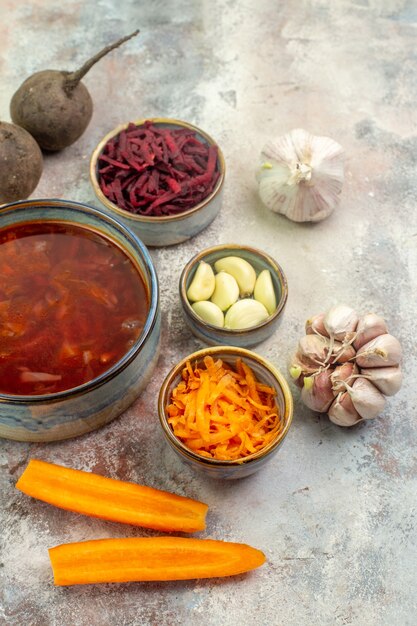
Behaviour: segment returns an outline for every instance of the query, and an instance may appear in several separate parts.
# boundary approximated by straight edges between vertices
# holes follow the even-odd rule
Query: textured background
[[[0,118],[7,120],[10,96],[31,72],[41,69],[75,69],[94,51],[139,26],[142,35],[103,60],[85,79],[95,102],[95,115],[84,137],[62,153],[45,157],[45,172],[34,196],[68,198],[98,206],[87,177],[89,157],[98,140],[118,123],[149,116],[170,116],[197,123],[220,142],[228,167],[222,212],[207,230],[182,246],[152,251],[162,289],[163,351],[152,381],[137,403],[111,425],[79,439],[51,445],[0,442],[1,484],[1,553],[0,624],[36,626],[201,626],[415,625],[417,610],[414,586],[416,575],[416,381],[415,340],[417,257],[416,178],[416,3],[399,0],[314,1],[226,0],[183,1],[39,0],[28,3],[0,0]],[[276,335],[257,349],[284,371],[307,317],[341,300],[363,312],[373,310],[385,316],[393,333],[403,342],[405,379],[401,393],[389,399],[384,414],[373,422],[345,431],[296,404],[294,424],[280,453],[258,475],[236,483],[218,483],[197,475],[181,464],[165,444],[158,425],[155,398],[164,375],[177,360],[200,346],[182,323],[176,286],[182,266],[196,251],[219,242],[252,243],[275,257],[287,273],[290,295],[282,325]],[[54,588],[46,548],[63,542],[102,537],[152,535],[151,531],[127,528],[61,511],[16,492],[13,485],[31,456],[146,484],[201,499],[210,505],[206,537],[246,542],[266,551],[268,564],[249,575],[225,580]],[[346,180],[340,209],[318,225],[297,225],[261,207],[253,178],[258,154],[266,139],[296,127],[333,137],[347,149]]]

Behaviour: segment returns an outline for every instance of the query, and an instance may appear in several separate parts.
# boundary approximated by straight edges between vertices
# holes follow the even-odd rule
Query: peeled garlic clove
[[[256,273],[251,264],[242,258],[234,256],[228,256],[220,259],[214,263],[214,265],[216,272],[226,272],[234,277],[239,287],[239,293],[241,298],[244,298],[252,294],[254,290],[256,279]]]
[[[332,371],[330,376],[332,385],[332,389],[335,394],[345,390],[345,385],[342,383],[346,382],[348,384],[354,381],[352,377],[356,375],[358,371],[356,364],[350,362],[346,362],[338,366]]]
[[[320,313],[322,314],[315,315],[307,320],[305,326],[305,330],[306,334],[318,334],[326,337],[330,337],[324,325],[324,321],[325,313]]]
[[[224,316],[222,311],[217,305],[212,302],[208,301],[199,301],[192,304],[192,308],[197,315],[204,321],[215,326],[220,327],[224,327]]]
[[[361,347],[358,351],[356,357],[356,363],[362,368],[385,367],[396,366],[400,363],[402,354],[401,345],[399,341],[396,338],[389,334],[384,334],[376,337],[372,340]]]
[[[269,313],[263,304],[253,299],[242,299],[232,305],[225,315],[225,327],[235,330],[249,328],[257,325],[263,322],[269,317]]]
[[[387,326],[385,320],[381,317],[373,313],[369,313],[359,318],[358,324],[356,330],[356,337],[353,343],[356,350],[359,350],[362,346],[378,336],[383,334],[387,334],[388,332]]]
[[[299,341],[297,354],[306,364],[315,365],[317,369],[324,364],[330,348],[330,339],[317,335],[305,335]]]
[[[353,405],[361,417],[366,420],[375,418],[380,413],[383,411],[386,402],[383,394],[369,381],[363,378],[357,378],[351,387],[347,386],[347,390],[351,398]]]
[[[234,277],[223,271],[222,271],[215,275],[215,287],[210,300],[219,307],[222,311],[226,310],[239,299],[239,289],[238,284]]]
[[[348,306],[343,304],[332,306],[326,314],[324,318],[324,325],[330,336],[339,341],[343,341],[347,333],[355,331],[358,323],[359,318],[355,310]]]
[[[344,178],[343,149],[338,143],[327,137],[317,137],[302,129],[295,129],[289,133],[267,143],[261,152],[261,165],[256,173],[259,186],[259,194],[265,205],[273,211],[285,215],[295,222],[318,221],[329,216],[338,204]]]
[[[329,370],[324,370],[316,375],[304,379],[304,385],[301,394],[301,399],[306,406],[311,409],[322,413],[327,411],[334,399]]]
[[[195,301],[208,300],[213,294],[215,287],[215,276],[212,268],[208,263],[201,261],[198,266],[191,283],[187,291],[187,298],[191,301]]]
[[[275,311],[277,307],[276,297],[271,275],[270,270],[263,270],[257,277],[254,289],[254,297],[257,301],[262,303],[266,308],[269,314],[272,315]]]
[[[328,416],[331,421],[337,425],[344,427],[350,427],[362,421],[362,418],[356,410],[348,393],[344,392],[338,396],[328,410]]]
[[[401,368],[398,366],[393,366],[391,367],[383,367],[367,368],[361,369],[361,374],[369,380],[386,396],[391,396],[396,394],[401,387],[403,378]]]

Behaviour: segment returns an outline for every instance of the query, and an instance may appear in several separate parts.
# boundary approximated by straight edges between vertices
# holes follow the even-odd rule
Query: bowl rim
[[[116,212],[119,216],[131,219],[139,223],[165,223],[178,222],[203,209],[213,198],[219,194],[224,184],[226,168],[224,156],[220,147],[216,141],[204,131],[198,127],[190,123],[172,118],[157,117],[155,118],[144,118],[120,124],[112,130],[107,133],[104,137],[97,145],[92,154],[90,161],[90,181],[97,197],[107,208]],[[121,208],[106,197],[103,193],[98,183],[97,172],[97,166],[98,158],[107,142],[129,126],[130,122],[139,127],[148,121],[154,124],[161,124],[174,125],[191,130],[203,137],[209,145],[216,146],[218,151],[217,160],[219,164],[220,176],[212,192],[198,204],[184,212],[175,215],[159,216],[144,216],[130,212]]]
[[[55,209],[63,206],[81,214],[89,214],[107,223],[114,229],[118,230],[139,252],[142,257],[145,268],[149,275],[149,309],[142,332],[132,347],[110,368],[92,380],[77,386],[51,394],[27,395],[14,395],[0,393],[0,404],[38,404],[44,402],[57,402],[84,394],[103,385],[117,373],[121,372],[130,364],[140,351],[156,324],[159,305],[159,284],[155,268],[149,252],[141,240],[129,227],[122,223],[115,217],[107,215],[99,209],[83,203],[55,198],[47,198],[45,199],[29,199],[3,205],[0,208],[0,216],[6,212],[24,211],[28,208],[46,208]],[[58,218],[48,219],[42,217],[42,221],[78,223],[73,220]],[[28,218],[26,222],[34,222],[36,218]],[[80,223],[80,227],[89,228]],[[114,245],[121,245],[113,241]]]
[[[221,245],[212,246],[201,251],[192,257],[184,267],[181,273],[179,283],[180,298],[184,311],[200,326],[214,332],[219,336],[229,337],[238,336],[249,336],[256,333],[257,331],[270,325],[280,316],[284,308],[288,298],[288,283],[284,272],[281,266],[268,254],[256,248],[249,246],[237,244],[219,244]],[[187,296],[186,291],[186,283],[190,273],[196,264],[203,260],[209,255],[216,252],[220,252],[222,250],[229,251],[243,250],[247,251],[263,259],[272,268],[276,275],[281,286],[281,297],[274,312],[264,321],[254,326],[244,329],[227,329],[223,327],[219,327],[204,321],[195,313]]]
[[[294,410],[294,403],[290,388],[286,380],[282,374],[271,362],[250,350],[233,346],[212,346],[197,351],[180,360],[167,374],[161,386],[158,398],[158,415],[164,433],[169,442],[181,455],[206,466],[225,468],[244,466],[268,456],[280,445],[287,435],[292,422]],[[255,361],[272,374],[282,392],[284,401],[284,428],[272,442],[257,452],[240,459],[228,460],[220,460],[201,456],[186,447],[174,434],[167,420],[166,411],[168,396],[172,382],[183,370],[187,361],[193,362],[206,356],[219,355],[223,354],[230,356]]]

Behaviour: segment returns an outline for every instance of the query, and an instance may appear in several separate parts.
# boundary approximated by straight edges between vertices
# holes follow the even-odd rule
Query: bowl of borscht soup
[[[157,276],[149,253],[138,237],[117,220],[92,207],[69,201],[48,199],[23,201],[3,206],[0,210],[0,437],[23,441],[53,441],[84,434],[112,420],[133,402],[147,383],[157,360],[160,335],[160,314]]]

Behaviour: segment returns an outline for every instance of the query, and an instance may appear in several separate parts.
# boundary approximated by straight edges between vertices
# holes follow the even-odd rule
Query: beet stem
[[[69,94],[73,91],[84,76],[97,62],[111,51],[118,47],[138,34],[140,30],[135,30],[134,32],[105,47],[99,52],[88,60],[76,71],[68,73],[65,80],[64,87],[65,92]]]

